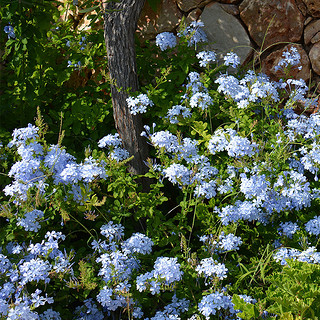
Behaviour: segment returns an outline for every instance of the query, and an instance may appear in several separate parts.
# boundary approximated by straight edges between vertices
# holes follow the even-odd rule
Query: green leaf
[[[154,12],[157,12],[157,10],[162,1],[160,0],[148,0],[148,3]]]
[[[72,127],[74,134],[78,135],[79,134],[81,129],[81,125],[80,121],[74,121]]]
[[[89,8],[81,9],[80,8],[79,13],[87,13],[95,10],[99,8],[101,6],[97,5]]]

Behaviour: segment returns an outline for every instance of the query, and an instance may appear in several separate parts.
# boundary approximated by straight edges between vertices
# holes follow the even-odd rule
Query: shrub
[[[143,112],[150,121],[142,134],[153,148],[148,162],[149,172],[144,176],[151,179],[150,193],[141,192],[137,176],[127,173],[125,163],[130,160],[118,136],[107,132],[87,149],[83,160],[78,160],[62,146],[62,134],[55,145],[46,142],[46,127],[39,111],[35,125],[14,130],[9,146],[16,161],[8,172],[13,181],[4,188],[6,199],[1,205],[0,314],[3,319],[99,319],[105,318],[184,319],[273,319],[277,316],[316,319],[318,311],[317,276],[319,259],[318,246],[319,164],[319,113],[297,115],[293,110],[298,102],[307,108],[315,103],[315,99],[305,97],[309,90],[302,80],[283,79],[278,82],[271,81],[266,75],[251,70],[233,75],[227,68],[239,64],[239,58],[232,52],[221,62],[217,62],[215,53],[196,50],[204,39],[200,24],[195,23],[178,33],[177,47],[172,47],[174,35],[170,35],[170,45],[161,44],[169,36],[157,37],[157,45],[165,51],[154,63],[155,79],[127,102],[134,113]],[[181,60],[182,51],[189,62],[182,82],[174,82],[183,64],[169,64]],[[296,52],[288,52],[279,66],[291,67],[290,58]],[[104,152],[96,147],[109,149]]]

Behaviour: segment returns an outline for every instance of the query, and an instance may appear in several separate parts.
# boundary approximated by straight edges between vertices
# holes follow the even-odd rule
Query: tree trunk
[[[129,110],[126,101],[131,92],[139,91],[139,87],[137,73],[136,58],[134,38],[137,23],[145,0],[121,0],[117,2],[109,2],[105,3],[105,7],[106,11],[104,20],[105,24],[105,38],[108,60],[108,64],[111,82],[111,89],[114,117],[116,128],[123,142],[124,147],[134,159],[129,164],[129,171],[136,174],[143,174],[147,172],[147,167],[144,162],[148,155],[148,149],[146,141],[140,135],[143,130],[143,125],[141,115],[132,115]]]

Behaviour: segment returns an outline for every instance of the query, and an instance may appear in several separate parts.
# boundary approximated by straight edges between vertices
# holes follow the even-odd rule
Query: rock
[[[307,8],[303,1],[304,0],[296,0],[296,4],[301,13],[305,16],[307,15]]]
[[[237,4],[241,2],[243,0],[219,0],[220,3],[231,4]]]
[[[234,15],[234,16],[239,15],[240,12],[238,6],[234,5],[222,4],[219,5],[223,8],[223,10],[229,14]]]
[[[262,67],[261,71],[265,73],[273,80],[278,80],[286,77],[285,73],[281,70],[276,71],[275,68],[283,57],[282,58],[282,53],[289,50],[292,46],[293,47],[297,48],[301,58],[300,62],[301,62],[302,69],[299,71],[298,66],[294,67],[290,70],[289,77],[295,79],[302,79],[308,81],[310,77],[310,62],[307,54],[301,45],[297,44],[288,44],[284,48],[277,50],[273,52],[265,58],[262,62]]]
[[[316,83],[315,88],[315,94],[318,94],[319,96],[318,103],[320,107],[320,86],[318,85],[320,82],[320,76],[319,76],[315,74],[314,78],[313,78],[315,85]]]
[[[186,24],[190,24],[193,21],[197,21],[199,18],[202,12],[202,10],[198,8],[190,12],[186,18]]]
[[[208,4],[216,0],[202,0],[198,7],[201,8],[203,8]]]
[[[246,60],[252,51],[249,37],[246,31],[236,17],[235,17],[230,14],[226,13],[219,3],[212,3],[205,7],[200,19],[205,24],[204,30],[208,37],[209,47],[208,49],[216,51],[216,52],[220,58],[232,50],[239,55],[242,64]]]
[[[163,0],[160,6],[158,7],[157,12],[154,12],[150,6],[146,0],[146,2],[139,19],[137,27],[137,34],[141,40],[147,40],[155,38],[158,33],[165,32],[170,32],[174,30],[179,24],[181,20],[182,14],[178,8],[176,4],[175,0]]]
[[[311,63],[313,71],[319,75],[320,75],[320,42],[319,42],[315,44],[314,44],[309,53],[309,56]]]
[[[197,8],[202,1],[203,0],[177,0],[177,4],[181,11],[182,10],[184,12],[188,12],[193,9]]]
[[[264,43],[264,48],[279,42],[298,42],[301,38],[303,30],[304,18],[299,9],[298,9],[294,0],[279,1],[277,0],[244,0],[239,6],[241,18],[246,25],[252,38],[260,48]]]
[[[313,21],[306,26],[304,30],[304,42],[307,46],[311,41],[311,40],[320,30],[320,19],[318,20]]]
[[[308,12],[314,17],[320,17],[320,0],[303,0],[305,4],[307,7]]]
[[[312,17],[308,16],[310,17],[307,17],[304,23],[305,27],[307,25],[313,20]]]
[[[320,32],[319,32],[311,39],[311,43],[313,44],[316,43],[320,41]]]

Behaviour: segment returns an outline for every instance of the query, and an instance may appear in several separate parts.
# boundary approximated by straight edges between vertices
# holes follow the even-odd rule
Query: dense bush
[[[254,69],[235,73],[240,60],[232,51],[219,62],[214,52],[200,50],[206,38],[199,23],[194,23],[179,31],[178,35],[163,33],[146,48],[137,50],[143,88],[126,102],[133,113],[144,113],[147,124],[142,134],[152,147],[146,177],[151,180],[150,192],[142,192],[138,177],[127,172],[128,152],[123,149],[118,135],[112,132],[90,131],[90,121],[97,125],[99,121],[88,96],[89,89],[105,85],[87,84],[82,88],[85,96],[64,96],[65,84],[82,50],[68,47],[60,32],[69,32],[69,26],[62,23],[57,30],[46,31],[50,41],[40,44],[65,63],[64,68],[54,74],[47,71],[40,76],[31,74],[32,62],[27,60],[24,76],[25,82],[18,91],[9,86],[4,98],[19,112],[13,120],[17,122],[24,103],[39,107],[35,122],[13,131],[10,143],[1,145],[2,171],[5,175],[0,216],[0,319],[135,319],[316,319],[319,315],[319,269],[320,255],[317,250],[320,231],[318,170],[320,165],[319,114],[305,114],[316,102],[303,80],[283,79],[276,83]],[[3,33],[11,38],[6,43],[7,71],[11,70],[11,63],[20,63],[19,52],[23,37],[18,17],[9,16]],[[58,99],[49,116],[47,112],[52,96],[35,92],[28,98],[26,86],[36,77],[39,86],[56,86]],[[299,68],[299,54],[292,48],[280,63],[278,68]],[[90,141],[90,146],[80,155],[79,148],[70,142],[75,133]],[[35,58],[38,68],[51,69],[55,59]],[[71,132],[81,112],[87,112],[85,124],[78,124],[80,132]],[[93,70],[95,53],[88,49],[86,62]],[[110,124],[112,118],[101,105],[102,119]],[[11,72],[9,79],[15,84],[21,75]],[[298,104],[306,107],[299,115],[293,111]],[[59,111],[63,114],[62,128],[57,129]],[[78,107],[70,112],[62,106],[66,103]],[[2,126],[3,133],[9,129],[9,123]],[[36,115],[30,108],[30,118]],[[85,41],[80,33],[78,41]],[[33,59],[29,51],[25,55]],[[68,148],[62,147],[66,140]]]
[[[1,43],[5,43],[5,51],[2,56],[3,66],[3,74],[0,85],[1,94],[0,101],[1,135],[6,137],[7,132],[17,127],[25,126],[34,119],[38,106],[50,128],[48,139],[53,143],[57,143],[59,128],[65,131],[65,144],[76,152],[81,152],[81,148],[91,143],[92,139],[96,140],[103,134],[105,126],[114,126],[110,113],[112,109],[109,91],[110,84],[105,80],[107,76],[107,62],[105,58],[105,48],[102,29],[91,29],[86,31],[75,28],[70,20],[64,21],[59,17],[63,14],[67,17],[75,7],[71,4],[62,11],[57,10],[58,5],[63,6],[57,1],[3,1],[3,5],[0,10],[1,20],[1,31],[12,27],[13,33],[1,32]]]

